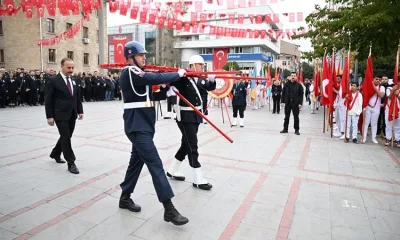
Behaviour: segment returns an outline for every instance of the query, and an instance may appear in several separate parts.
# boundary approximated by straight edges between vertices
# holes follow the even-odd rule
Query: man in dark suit
[[[296,73],[291,72],[290,80],[284,86],[282,92],[282,103],[285,107],[285,111],[284,128],[280,133],[288,133],[288,127],[290,118],[290,114],[292,111],[294,118],[294,127],[296,135],[300,135],[299,130],[299,112],[302,106],[303,102],[304,89],[302,85],[296,81]]]
[[[74,163],[76,159],[71,144],[71,139],[75,126],[76,120],[79,115],[79,120],[83,119],[83,107],[81,102],[78,97],[78,86],[71,78],[74,68],[74,61],[68,58],[64,58],[61,62],[61,69],[60,73],[50,79],[47,84],[45,90],[45,108],[47,121],[50,126],[54,126],[54,122],[59,130],[60,137],[56,145],[53,149],[50,155],[57,163],[66,163],[60,158],[62,152],[65,159],[68,163],[68,170],[72,173],[79,174],[79,170]]]

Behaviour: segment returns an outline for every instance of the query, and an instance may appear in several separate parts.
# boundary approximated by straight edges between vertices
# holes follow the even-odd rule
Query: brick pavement
[[[189,218],[190,222],[184,226],[179,227],[163,222],[163,206],[158,202],[150,176],[145,167],[133,197],[142,207],[141,213],[132,213],[118,209],[119,184],[122,180],[129,160],[130,144],[123,132],[122,107],[120,102],[85,103],[86,120],[78,122],[73,140],[73,144],[81,174],[73,175],[68,172],[65,164],[57,164],[47,156],[58,137],[57,129],[46,125],[43,107],[7,109],[0,112],[0,239],[120,239],[125,240],[152,239],[280,239],[302,240],[343,239],[382,240],[400,239],[400,185],[399,160],[400,154],[398,150],[370,144],[345,144],[322,133],[322,110],[311,116],[307,105],[301,113],[301,136],[293,135],[293,128],[288,135],[280,135],[284,115],[274,115],[265,108],[255,111],[250,109],[246,111],[245,128],[230,128],[227,123],[223,124],[220,109],[212,107],[209,117],[235,140],[230,144],[208,125],[202,125],[199,133],[200,158],[205,176],[214,186],[212,190],[207,192],[193,188],[190,182],[192,175],[186,160],[182,166],[182,172],[188,177],[186,182],[170,181],[176,195],[174,202],[180,212]],[[165,166],[170,163],[180,143],[179,131],[173,120],[159,120],[155,141]]]

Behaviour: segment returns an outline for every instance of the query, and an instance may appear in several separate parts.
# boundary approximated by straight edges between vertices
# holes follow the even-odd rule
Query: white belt
[[[124,103],[124,109],[130,109],[141,108],[154,107],[154,106],[153,102],[133,102],[129,103]]]
[[[179,109],[183,111],[195,111],[190,107],[185,107],[179,106]],[[201,106],[195,106],[196,109],[201,110]]]

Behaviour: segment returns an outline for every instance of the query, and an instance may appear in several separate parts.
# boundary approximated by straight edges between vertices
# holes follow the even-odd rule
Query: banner
[[[126,61],[125,57],[124,56],[124,47],[127,41],[127,39],[125,38],[115,38],[113,39],[114,45],[114,63],[125,63]]]
[[[221,69],[226,65],[228,56],[229,48],[214,48],[213,53],[213,70],[220,69]]]

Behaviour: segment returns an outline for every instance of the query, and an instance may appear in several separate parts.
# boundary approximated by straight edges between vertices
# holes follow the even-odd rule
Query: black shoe
[[[352,142],[357,144],[357,138],[354,138],[353,140],[354,141]]]
[[[346,138],[345,141],[347,143],[349,143],[349,138]]]
[[[75,164],[74,163],[68,166],[68,171],[74,174],[79,174],[79,171]]]
[[[300,133],[297,129],[295,132],[296,135],[300,135]]]
[[[280,131],[280,133],[288,133],[288,130],[284,129],[285,130]]]
[[[171,117],[164,117],[164,119],[171,119]]]
[[[271,113],[274,114],[275,114],[275,112]]]
[[[57,163],[66,163],[66,161],[65,161],[59,157],[54,157],[51,155],[50,154],[50,158],[54,159]]]
[[[133,202],[134,201],[130,198],[130,194],[125,194],[127,193],[122,192],[119,203],[119,208],[123,209],[127,209],[132,212],[139,212],[141,211],[141,207]]]
[[[204,190],[210,190],[212,187],[212,185],[208,183],[206,184],[197,184],[193,183],[193,187],[194,187]]]
[[[164,220],[167,222],[171,222],[175,225],[183,225],[189,222],[188,218],[185,217],[180,214],[176,209],[172,203],[171,200],[170,200],[163,202],[163,204],[165,209],[164,216]]]
[[[181,177],[174,176],[167,172],[166,176],[167,175],[169,177],[174,179],[178,181],[185,181],[185,177],[179,176]]]

